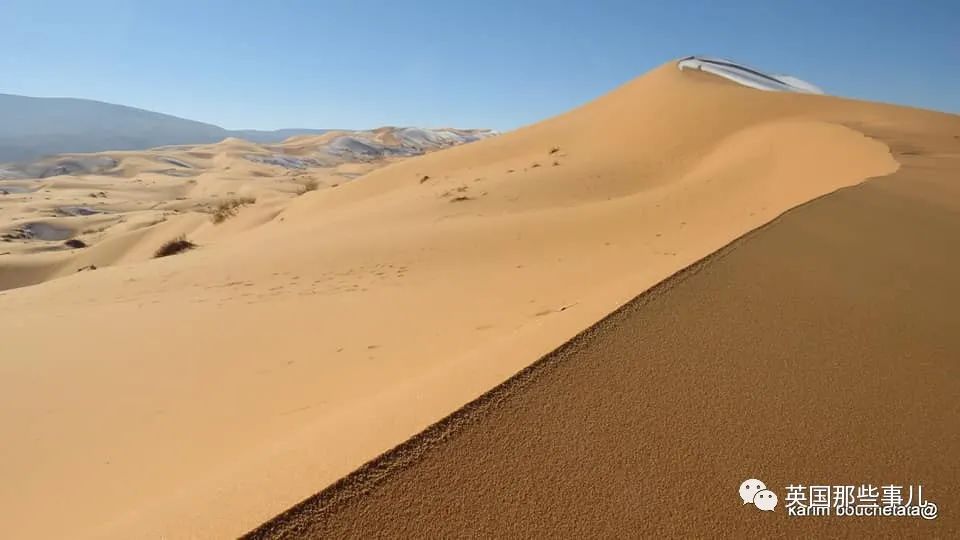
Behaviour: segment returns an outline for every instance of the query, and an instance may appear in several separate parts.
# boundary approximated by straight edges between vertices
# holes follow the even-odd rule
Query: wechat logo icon
[[[748,479],[740,484],[739,492],[743,505],[752,504],[762,511],[774,511],[778,501],[777,495],[772,491],[768,489],[762,481],[755,479]]]

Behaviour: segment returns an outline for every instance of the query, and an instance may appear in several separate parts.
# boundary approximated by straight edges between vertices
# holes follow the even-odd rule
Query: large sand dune
[[[960,336],[956,331],[960,286],[955,276],[960,254],[948,249],[960,228],[960,140],[948,136],[918,137],[883,128],[870,133],[889,141],[903,167],[895,174],[831,194],[792,211],[654,287],[502,385],[329,488],[254,531],[250,538],[652,538],[656,537],[955,538],[960,534],[960,518],[950,510],[960,504],[958,454]],[[938,504],[937,517],[788,516],[787,485],[904,486],[904,502]],[[759,476],[781,499],[769,514],[743,504],[737,491],[742,480]]]
[[[405,439],[494,386],[645,289],[793,207],[834,190],[898,170],[886,144],[862,134],[863,126],[895,126],[903,132],[958,133],[957,117],[827,97],[760,92],[669,64],[578,110],[516,132],[393,164],[340,187],[303,195],[185,255],[100,269],[0,293],[0,325],[4,330],[0,368],[0,424],[5,445],[0,492],[9,535],[47,537],[231,536],[242,533]],[[53,499],[65,502],[54,521],[48,517]]]

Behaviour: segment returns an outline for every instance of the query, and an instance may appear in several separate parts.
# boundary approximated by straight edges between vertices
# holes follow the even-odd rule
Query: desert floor
[[[202,214],[167,220],[194,232],[199,248],[153,261],[148,255],[175,230],[118,238],[116,254],[138,254],[92,271],[30,263],[45,253],[18,254],[15,266],[0,259],[0,281],[27,286],[0,291],[0,440],[0,497],[7,536],[40,538],[229,537],[248,532],[469,403],[659,282],[811,199],[897,172],[909,160],[934,160],[957,149],[960,121],[954,115],[826,97],[760,92],[667,64],[576,110],[508,134],[390,164],[334,189],[259,199],[219,226]],[[396,474],[392,486],[421,494],[434,476],[416,467],[471,466],[443,480],[451,490],[475,480],[528,491],[499,492],[497,501],[530,501],[576,483],[669,498],[659,483],[682,473],[684,493],[705,482],[711,505],[748,469],[775,486],[824,463],[805,450],[857,449],[836,459],[848,469],[881,454],[904,482],[929,482],[925,470],[955,479],[946,458],[955,447],[956,407],[940,397],[957,384],[945,313],[918,303],[929,286],[932,306],[954,305],[947,273],[952,222],[949,167],[920,163],[910,169],[818,201],[788,215],[636,310],[628,307],[600,327],[618,326],[608,339],[579,338],[575,349],[594,343],[604,352],[580,362],[547,362],[555,372],[493,414],[535,414],[536,437],[520,428],[527,420],[478,422],[434,458]],[[866,198],[861,209],[798,222],[795,232],[761,240],[811,210],[878,188],[893,199]],[[424,511],[448,512],[432,526],[454,526],[490,499]],[[658,502],[651,507],[680,528],[697,523],[686,511]],[[931,469],[908,469],[910,455],[894,454],[908,435]],[[930,494],[949,512],[951,482],[933,479]],[[858,236],[856,215],[883,225],[870,242]],[[469,446],[485,429],[502,431],[488,451]],[[911,422],[875,441],[876,426],[906,418]],[[942,226],[940,237],[910,233],[924,223]],[[584,455],[591,467],[572,470],[559,461]],[[857,412],[853,416],[824,406],[832,397]],[[383,488],[352,508],[381,511],[374,501]],[[788,439],[799,457],[770,452]],[[653,482],[636,488],[630,478],[642,470]],[[619,480],[599,473],[602,466],[622,467]],[[889,411],[866,407],[882,393]],[[590,451],[619,440],[613,455]],[[927,403],[943,403],[937,414],[927,414]],[[724,448],[744,448],[737,462]],[[858,431],[833,432],[831,421]],[[535,404],[537,388],[552,405]],[[773,409],[754,404],[772,395]],[[610,498],[582,490],[575,497]],[[370,515],[355,527],[377,525]],[[191,190],[205,192],[205,176]],[[875,264],[864,251],[876,245]],[[855,387],[848,376],[862,370]]]

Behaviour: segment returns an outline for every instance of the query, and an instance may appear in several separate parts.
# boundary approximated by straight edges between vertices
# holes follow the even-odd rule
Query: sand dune
[[[700,73],[677,70],[672,62],[577,110],[515,132],[392,164],[335,189],[304,194],[255,217],[227,221],[239,230],[179,256],[100,269],[0,293],[0,326],[6,330],[0,367],[0,423],[6,445],[0,500],[9,512],[8,533],[42,537],[229,536],[243,533],[475,398],[647,288],[796,205],[899,168],[885,143],[862,135],[863,126],[896,126],[903,132],[956,133],[958,120],[948,115],[818,96],[760,92]],[[51,492],[71,501],[56,520],[45,519]],[[176,221],[161,237],[189,229],[200,239],[200,225]],[[230,148],[175,159],[216,159]],[[30,277],[50,269],[18,268],[14,272]]]
[[[255,531],[250,538],[473,538],[799,537],[956,538],[960,532],[960,519],[947,509],[960,505],[957,426],[960,410],[956,398],[960,336],[954,331],[960,286],[953,277],[960,259],[948,246],[958,231],[960,140],[879,129],[870,133],[889,142],[902,166],[898,173],[823,197],[789,213],[656,286],[491,392],[409,441]],[[938,517],[791,517],[785,510],[787,485],[891,485],[914,486],[912,504],[930,501],[939,506]],[[771,514],[741,503],[737,488],[743,479],[760,476],[782,499]]]
[[[425,129],[388,127],[370,131],[334,131],[319,135],[296,136],[278,145],[262,145],[232,137],[215,144],[158,148],[154,150],[60,155],[25,163],[4,165],[0,170],[0,253],[7,255],[0,263],[0,290],[29,285],[94,267],[148,260],[163,243],[183,233],[206,245],[271,220],[294,198],[310,190],[333,188],[399,159],[473,141],[492,135],[490,130]],[[225,224],[213,217],[227,207],[231,218],[240,213],[242,217]]]

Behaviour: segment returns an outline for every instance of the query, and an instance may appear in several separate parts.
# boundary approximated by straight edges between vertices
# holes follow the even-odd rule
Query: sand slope
[[[954,456],[960,453],[958,387],[960,380],[960,336],[955,332],[960,286],[954,277],[960,258],[949,246],[960,229],[960,139],[900,135],[885,129],[874,134],[889,140],[903,167],[893,175],[832,194],[797,209],[655,287],[504,384],[407,443],[254,532],[253,538],[449,538],[822,537],[955,538],[960,532],[960,519],[950,509],[960,504],[959,475]],[[788,517],[785,486],[798,485],[923,485],[922,498],[940,507],[935,521],[912,517]],[[781,497],[772,514],[742,505],[737,490],[742,480],[759,477]],[[913,505],[921,502],[914,486]]]
[[[896,124],[906,131],[956,132],[957,117],[825,97],[772,94],[751,90],[667,65],[576,111],[509,134],[390,165],[349,184],[297,198],[269,220],[210,245],[176,257],[82,273],[34,286],[0,293],[0,326],[5,330],[0,368],[0,424],[5,441],[0,498],[10,516],[8,532],[39,537],[230,536],[242,533],[340,477],[494,386],[643,290],[792,207],[823,194],[898,169],[886,146],[848,126]],[[58,520],[44,519],[51,492],[71,501]]]

